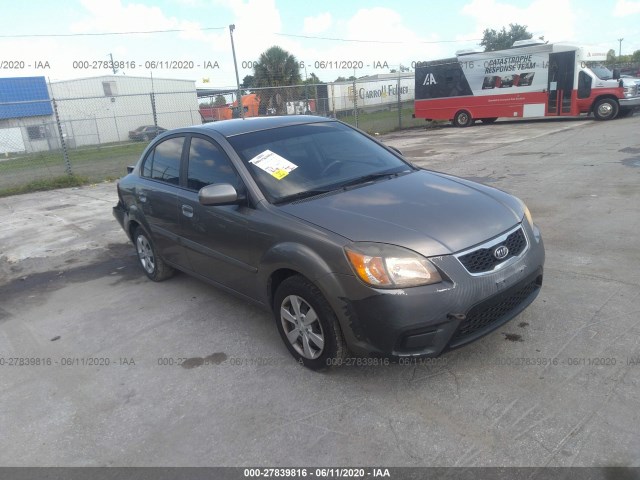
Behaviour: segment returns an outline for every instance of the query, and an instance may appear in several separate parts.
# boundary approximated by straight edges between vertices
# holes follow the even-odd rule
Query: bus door
[[[575,50],[568,52],[553,53],[549,55],[548,76],[548,92],[547,115],[570,115],[572,108],[572,94],[575,71]]]

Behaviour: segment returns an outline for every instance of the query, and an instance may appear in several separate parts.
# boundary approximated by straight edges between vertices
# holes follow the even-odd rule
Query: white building
[[[0,78],[0,154],[7,156],[12,153],[34,152],[58,148],[58,135],[54,133],[53,111],[45,78],[41,76],[38,77]]]
[[[71,149],[83,145],[103,144],[128,140],[128,132],[144,125],[155,125],[167,129],[182,127],[201,123],[195,85],[195,81],[159,78],[107,75],[97,77],[51,82],[49,87],[51,97],[56,101],[59,116],[68,145]]]
[[[361,110],[370,111],[383,110],[393,106],[400,102],[412,101],[414,97],[414,87],[415,77],[413,72],[407,73],[380,74],[358,79],[355,84],[351,81],[328,83],[329,110],[334,113],[353,110],[355,105]]]
[[[182,127],[201,123],[195,81],[118,75],[106,75],[97,77],[51,82],[47,85],[44,77],[25,77],[0,79],[0,154],[46,151],[60,148],[60,135],[54,112],[54,99],[59,117],[63,136],[69,148],[125,141],[129,141],[128,132],[144,125],[155,125],[167,129]]]

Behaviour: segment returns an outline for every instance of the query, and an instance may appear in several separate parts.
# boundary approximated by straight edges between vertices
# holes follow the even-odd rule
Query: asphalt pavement
[[[640,116],[635,116],[603,123],[587,119],[500,122],[461,129],[448,127],[405,131],[378,137],[421,166],[461,176],[509,191],[525,200],[543,233],[547,254],[543,288],[537,300],[517,318],[478,342],[430,361],[405,365],[350,365],[319,374],[305,369],[291,359],[268,313],[182,273],[163,283],[148,282],[138,265],[133,248],[110,213],[117,200],[114,183],[0,198],[0,466],[551,466],[640,466],[640,245],[637,238],[640,231]]]

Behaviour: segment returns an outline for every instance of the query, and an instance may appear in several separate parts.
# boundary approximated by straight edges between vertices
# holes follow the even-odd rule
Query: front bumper
[[[619,99],[619,104],[621,108],[640,108],[640,96],[636,97],[635,97]]]
[[[430,258],[446,277],[443,282],[428,286],[391,290],[369,288],[354,277],[345,275],[332,275],[324,279],[322,286],[337,315],[349,347],[356,353],[376,356],[395,357],[418,356],[436,356],[449,349],[460,347],[485,335],[509,321],[525,309],[538,295],[542,282],[545,253],[539,231],[523,226],[530,242],[526,252],[508,266],[487,274],[472,276],[453,255]]]

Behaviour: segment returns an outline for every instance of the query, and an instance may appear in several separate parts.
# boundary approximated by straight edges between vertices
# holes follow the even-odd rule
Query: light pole
[[[239,77],[238,72],[236,57],[234,44],[233,33],[235,27],[234,23],[229,26],[230,32],[231,43],[235,72],[238,92],[237,96],[238,102],[238,106],[240,110],[240,115],[244,120],[244,111],[242,103],[242,93],[240,87]]]
[[[621,57],[621,44],[624,39],[625,38],[620,38],[618,39],[619,43],[619,57]]]

